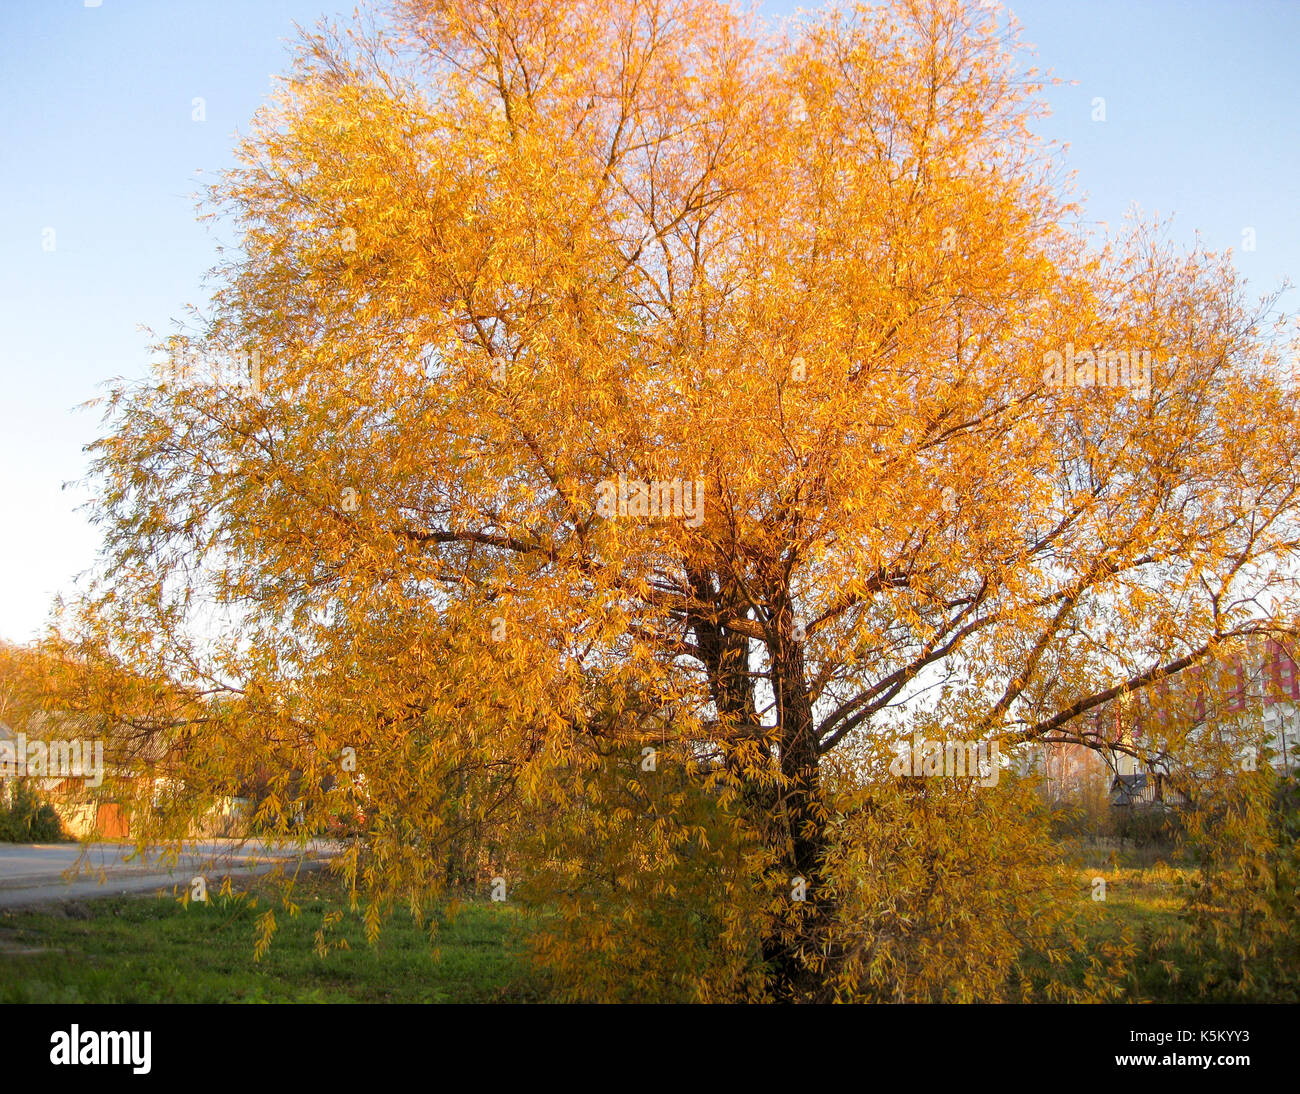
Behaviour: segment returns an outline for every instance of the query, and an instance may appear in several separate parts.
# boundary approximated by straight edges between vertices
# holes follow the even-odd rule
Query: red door
[[[126,814],[117,803],[104,803],[98,806],[96,827],[101,838],[109,839],[120,838],[125,838],[129,836],[129,824]]]

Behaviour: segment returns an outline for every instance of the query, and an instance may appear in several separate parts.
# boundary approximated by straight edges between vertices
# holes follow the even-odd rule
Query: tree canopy
[[[929,998],[925,959],[974,927],[955,899],[915,953],[897,949],[931,908],[938,847],[977,846],[1024,879],[996,909],[1000,976],[1020,922],[1055,930],[1031,893],[1033,822],[1019,788],[888,780],[893,740],[913,733],[1003,744],[1070,737],[1088,711],[1186,670],[1238,635],[1292,630],[1300,437],[1294,393],[1268,304],[1250,306],[1228,256],[1175,250],[1152,224],[1103,240],[1084,229],[1054,149],[1032,135],[1043,82],[998,14],[952,0],[912,0],[814,14],[779,32],[712,0],[400,0],[371,22],[304,35],[294,71],[256,120],[211,205],[239,234],[200,323],[167,341],[158,378],[114,385],[94,457],[105,569],[63,631],[86,661],[170,684],[186,765],[209,786],[271,771],[266,824],[363,808],[370,826],[345,863],[373,906],[428,899],[448,877],[437,848],[490,828],[501,876],[580,909],[596,887],[639,909],[672,907],[739,955],[724,973],[684,972],[715,995],[822,997],[901,977]],[[967,860],[938,887],[972,900],[992,885]],[[875,854],[907,860],[898,873],[876,873]]]

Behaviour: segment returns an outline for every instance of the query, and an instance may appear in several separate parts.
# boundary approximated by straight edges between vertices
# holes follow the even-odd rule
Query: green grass
[[[257,886],[233,899],[212,894],[208,902],[183,905],[172,897],[121,897],[67,904],[54,909],[0,912],[0,1003],[237,1002],[543,1002],[547,997],[545,979],[514,945],[522,915],[507,904],[463,903],[454,917],[442,919],[434,941],[404,910],[393,913],[374,947],[366,942],[361,913],[349,913],[338,882],[323,873],[300,880],[295,895],[301,913],[291,918],[268,888]],[[350,947],[318,956],[312,946],[323,915],[330,908],[344,911],[330,938],[345,938]],[[254,961],[258,916],[274,906],[279,927],[268,953]]]
[[[252,882],[249,891],[233,898],[212,894],[208,902],[183,905],[173,897],[122,897],[68,903],[41,911],[0,911],[0,1002],[534,1002],[556,998],[545,974],[520,951],[528,923],[516,905],[464,902],[453,916],[441,916],[435,938],[400,909],[387,921],[375,947],[366,942],[361,912],[349,912],[338,880],[322,872],[301,878],[294,894],[301,913],[290,916],[267,883]],[[1122,975],[1123,998],[1135,1002],[1192,1002],[1206,999],[1197,990],[1200,959],[1185,946],[1186,928],[1179,916],[1191,867],[1176,863],[1133,861],[1111,854],[1076,861],[1089,951],[1124,934],[1136,941],[1138,951]],[[343,912],[331,937],[345,939],[350,947],[316,955],[313,938],[328,910]],[[278,931],[262,961],[253,960],[258,918],[269,908],[276,908]],[[1064,974],[1082,985],[1084,958],[1078,954]],[[1092,878],[1106,880],[1106,900],[1092,901]],[[1027,954],[1021,968],[1030,973],[1044,964],[1041,955]],[[1247,1002],[1243,995],[1211,993],[1208,997]],[[1256,1001],[1268,1001],[1268,989],[1260,985]]]
[[[1280,1002],[1267,976],[1260,978],[1249,992],[1242,993],[1207,974],[1205,955],[1191,947],[1189,929],[1182,917],[1189,885],[1198,876],[1195,868],[1181,861],[1141,854],[1131,856],[1122,853],[1098,858],[1080,870],[1080,892],[1086,895],[1085,929],[1090,949],[1095,952],[1103,943],[1126,936],[1136,944],[1136,952],[1121,982],[1124,1001],[1141,1003],[1258,1002]],[[1106,881],[1105,900],[1093,901],[1091,895],[1096,876]],[[1082,982],[1082,959],[1072,962],[1075,984]]]

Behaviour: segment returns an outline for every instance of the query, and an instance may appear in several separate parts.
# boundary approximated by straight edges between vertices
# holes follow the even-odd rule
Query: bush
[[[1086,933],[1094,906],[1076,871],[1064,864],[1052,834],[1053,817],[1030,781],[1003,770],[995,787],[960,778],[903,779],[858,787],[844,786],[836,796],[837,825],[826,872],[837,890],[839,911],[827,949],[836,958],[826,997],[838,1001],[918,1003],[1106,1001],[1116,997],[1134,947],[1121,931],[1101,944],[1086,945]],[[1080,955],[1082,968],[1072,968],[1064,955]]]
[[[1213,999],[1258,999],[1300,1002],[1300,782],[1295,774],[1277,774],[1263,768],[1237,777],[1189,816],[1188,846],[1200,863],[1199,877],[1192,883],[1182,916],[1189,929],[1189,947],[1197,957],[1196,967],[1185,974],[1201,997]]]
[[[810,970],[808,997],[811,1001],[908,1002],[1104,1000],[1118,996],[1134,946],[1121,936],[1089,948],[1082,933],[1095,906],[1075,872],[1063,865],[1050,833],[1050,817],[1029,782],[1004,771],[995,789],[967,779],[864,779],[851,772],[825,782],[830,818],[825,873],[829,908],[797,956]],[[791,878],[769,860],[740,799],[693,780],[685,765],[661,754],[656,774],[642,774],[634,751],[574,772],[568,800],[533,826],[526,862],[546,864],[515,891],[543,914],[529,940],[563,997],[579,1001],[761,1001],[768,998],[764,929],[779,931],[792,901]],[[1039,957],[1082,954],[1083,968]]]
[[[1138,848],[1154,847],[1168,850],[1173,848],[1183,834],[1183,819],[1181,814],[1174,810],[1114,808],[1111,823],[1111,829],[1114,835]]]
[[[555,788],[561,795],[538,813],[528,838],[526,859],[537,864],[517,890],[524,903],[541,913],[528,939],[529,948],[549,973],[561,997],[576,1002],[729,1002],[761,999],[762,977],[759,929],[765,907],[756,861],[759,851],[717,794],[664,753],[654,774],[642,770],[638,751],[585,758],[574,765]]]
[[[68,838],[57,814],[52,806],[46,802],[25,782],[19,781],[10,803],[6,806],[0,806],[0,842],[13,842],[20,843],[64,841]]]

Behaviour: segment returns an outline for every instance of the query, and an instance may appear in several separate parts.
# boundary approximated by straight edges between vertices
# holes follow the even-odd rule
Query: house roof
[[[1147,786],[1148,777],[1146,773],[1136,773],[1127,775],[1121,774],[1115,776],[1111,786],[1111,791],[1117,804],[1130,804],[1138,799]]]
[[[155,762],[166,757],[168,752],[168,742],[164,734],[158,732],[135,730],[118,723],[109,735],[97,727],[97,723],[84,715],[73,715],[57,712],[36,711],[27,721],[24,731],[30,740],[47,740],[62,738],[104,741],[109,765],[113,769],[137,762]],[[18,732],[6,723],[0,723],[0,739],[17,743]]]

